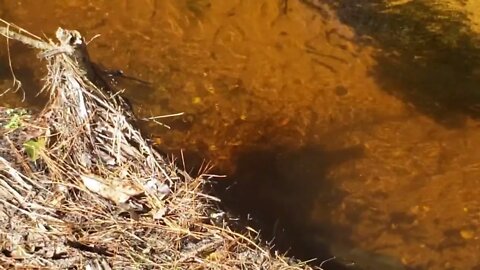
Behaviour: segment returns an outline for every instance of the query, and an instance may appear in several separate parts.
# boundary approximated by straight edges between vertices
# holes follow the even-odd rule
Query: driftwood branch
[[[0,26],[0,34],[9,39],[11,39],[19,41],[34,48],[42,50],[51,50],[55,48],[53,45],[46,42],[42,40],[32,38],[25,35],[12,30],[10,26],[4,27],[5,26]]]

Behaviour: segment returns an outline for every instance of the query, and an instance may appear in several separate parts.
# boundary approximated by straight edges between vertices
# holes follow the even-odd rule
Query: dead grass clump
[[[49,91],[49,103],[39,115],[29,117],[16,111],[1,110],[0,179],[0,267],[78,269],[302,269],[309,267],[270,252],[266,246],[260,247],[255,234],[240,234],[230,230],[226,221],[213,222],[213,217],[220,213],[212,205],[218,199],[202,193],[207,177],[193,178],[157,153],[147,142],[133,123],[135,119],[127,103],[112,89],[89,59],[85,41],[78,32],[59,29],[56,34],[58,42],[45,41],[3,21],[6,27],[0,27],[0,33],[8,39],[15,39],[41,50],[39,56],[46,61],[48,70],[43,91]]]

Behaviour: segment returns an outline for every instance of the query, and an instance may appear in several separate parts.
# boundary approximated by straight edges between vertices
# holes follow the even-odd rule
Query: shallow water
[[[352,260],[365,269],[402,269],[402,263],[413,269],[480,269],[480,243],[478,226],[480,222],[480,35],[480,6],[476,0],[398,1],[365,0],[291,1],[251,0],[223,1],[219,0],[25,1],[2,0],[0,4],[0,16],[37,34],[51,36],[57,26],[78,29],[89,39],[100,33],[89,45],[93,60],[111,69],[122,69],[128,75],[147,82],[119,79],[139,116],[154,116],[184,112],[183,116],[167,118],[161,121],[170,128],[152,123],[144,127],[162,150],[175,153],[186,148],[186,163],[195,164],[200,157],[214,162],[218,171],[229,174],[229,180],[216,187],[228,207],[240,214],[252,213],[267,239],[274,234],[277,246],[304,258],[337,256],[342,265]],[[35,55],[20,46],[11,43],[15,74],[24,81],[27,102],[31,105],[42,103],[36,94],[41,72],[31,58]],[[0,50],[0,81],[7,87],[10,76],[5,50]],[[18,96],[2,97],[2,103],[18,104]]]

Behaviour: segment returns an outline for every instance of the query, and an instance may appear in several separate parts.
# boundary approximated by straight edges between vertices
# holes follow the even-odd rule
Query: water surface
[[[139,116],[152,116],[184,112],[182,116],[163,119],[164,126],[153,123],[143,126],[163,151],[178,153],[181,148],[188,153],[186,163],[194,164],[193,156],[210,160],[217,165],[216,170],[230,175],[218,188],[227,208],[245,216],[250,213],[257,219],[267,241],[274,234],[278,248],[291,248],[292,253],[303,258],[318,257],[326,259],[327,253],[341,258],[342,265],[352,260],[365,269],[402,269],[404,264],[412,269],[479,269],[480,177],[480,6],[476,0],[413,1],[359,0],[298,1],[245,0],[227,1],[218,0],[26,1],[2,0],[0,4],[0,16],[37,34],[51,36],[58,25],[79,30],[89,39],[101,34],[89,43],[92,59],[111,69],[122,69],[128,75],[149,83],[120,79]],[[43,70],[31,60],[34,54],[18,45],[11,44],[15,73],[23,79],[27,102],[38,105],[42,101],[35,96]],[[0,80],[6,88],[10,75],[5,50],[0,50]],[[18,104],[18,97],[1,98],[3,103]]]

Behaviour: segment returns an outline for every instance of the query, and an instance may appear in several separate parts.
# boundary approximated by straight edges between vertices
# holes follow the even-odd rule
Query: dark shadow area
[[[330,243],[337,241],[336,237],[341,235],[342,241],[348,241],[349,232],[347,228],[342,228],[332,223],[329,214],[341,201],[345,195],[335,186],[340,183],[334,183],[328,179],[328,172],[333,167],[363,156],[363,148],[358,146],[333,151],[314,146],[295,150],[283,149],[279,147],[275,149],[246,151],[241,154],[237,162],[236,171],[226,180],[220,180],[214,187],[215,195],[221,198],[223,207],[229,212],[241,217],[240,222],[244,225],[248,225],[260,231],[261,240],[271,241],[276,250],[303,260],[317,258],[314,264],[318,265],[324,260],[331,258]],[[325,269],[348,269],[343,265],[333,260],[321,266]],[[321,224],[312,221],[313,212],[318,213],[319,205],[325,216],[321,216]]]
[[[329,0],[325,1],[303,0],[310,8],[321,11],[325,3],[336,12],[340,20],[354,30],[358,38],[355,43],[372,45],[380,49],[375,55],[377,64],[372,70],[372,74],[384,90],[406,101],[420,111],[449,127],[462,127],[466,116],[480,118],[480,36],[471,30],[466,12],[452,10],[447,4],[431,1],[410,1],[404,4],[388,5],[393,1],[379,0],[364,1],[360,0]],[[323,12],[318,12],[321,17]],[[457,1],[460,5],[463,1]]]

